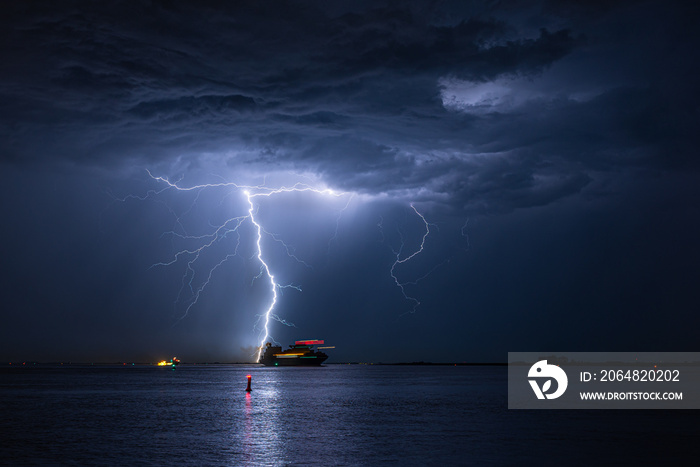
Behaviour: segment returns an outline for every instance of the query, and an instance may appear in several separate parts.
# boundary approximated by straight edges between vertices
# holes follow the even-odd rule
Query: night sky
[[[284,346],[296,339],[322,339],[334,346],[328,362],[506,361],[507,351],[697,351],[700,316],[700,121],[699,8],[669,1],[363,2],[93,2],[15,1],[0,5],[0,173],[2,257],[0,347],[1,361],[155,361],[176,356],[184,362],[251,361],[273,291],[256,255],[256,233],[243,187],[310,187],[330,193],[292,192],[253,197],[255,219],[262,227],[262,255],[279,286],[270,335]]]

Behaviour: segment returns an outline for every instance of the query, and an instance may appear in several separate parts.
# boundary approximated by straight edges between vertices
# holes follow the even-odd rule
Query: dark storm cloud
[[[502,164],[503,157],[513,157],[512,165],[528,166],[519,159],[520,135],[530,133],[530,129],[490,136],[512,153],[493,160],[468,161],[472,153],[489,152],[493,141],[479,141],[509,115],[475,116],[444,109],[438,80],[446,76],[479,84],[503,76],[532,77],[585,43],[581,35],[566,29],[534,28],[522,37],[508,23],[485,14],[479,17],[454,17],[434,5],[392,3],[353,10],[312,3],[238,3],[224,7],[176,2],[94,4],[78,2],[61,4],[36,2],[4,6],[2,105],[3,158],[18,163],[60,159],[101,166],[168,167],[169,160],[196,159],[203,153],[215,154],[230,167],[245,163],[254,171],[264,172],[272,168],[317,173],[332,185],[373,194],[417,190],[429,184],[438,194],[448,191],[454,171],[486,169],[482,176],[467,177],[477,183]],[[434,151],[447,151],[452,155],[437,164],[421,164]],[[468,192],[499,198],[487,185],[469,187]],[[501,177],[500,190],[523,191],[523,185],[506,186],[507,177]],[[438,200],[425,192],[422,198]]]

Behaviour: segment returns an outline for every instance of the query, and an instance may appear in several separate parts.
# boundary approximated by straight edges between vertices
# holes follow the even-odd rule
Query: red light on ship
[[[324,344],[324,340],[303,340],[299,341],[295,341],[295,345],[320,345]]]

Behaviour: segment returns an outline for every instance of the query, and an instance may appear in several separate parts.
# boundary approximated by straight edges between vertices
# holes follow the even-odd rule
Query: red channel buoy
[[[247,386],[246,391],[248,392],[252,391],[251,386],[251,375],[247,375]]]

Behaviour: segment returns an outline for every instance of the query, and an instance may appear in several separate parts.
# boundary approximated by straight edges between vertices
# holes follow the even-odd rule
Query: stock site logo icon
[[[530,369],[528,373],[528,378],[536,378],[528,380],[538,399],[555,399],[561,396],[566,390],[568,383],[568,379],[566,374],[563,369],[555,365],[547,364],[547,360],[542,360],[535,363]],[[552,379],[556,381],[556,389],[553,393],[548,393],[552,385]],[[538,380],[542,380],[542,387],[538,381]]]

